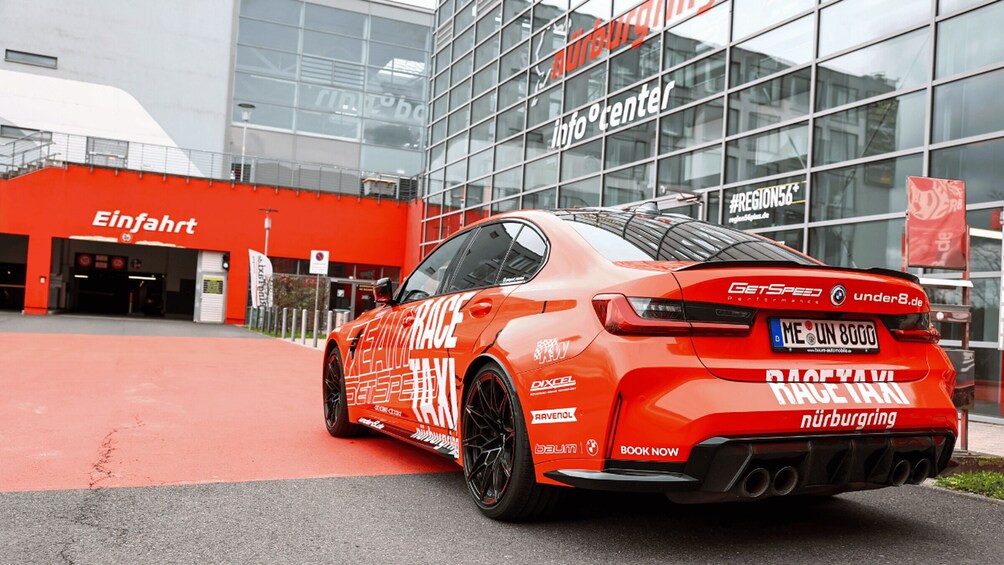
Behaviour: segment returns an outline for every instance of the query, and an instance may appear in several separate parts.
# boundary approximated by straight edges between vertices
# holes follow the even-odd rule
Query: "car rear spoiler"
[[[820,264],[816,265],[799,263],[792,261],[712,261],[710,262],[699,262],[676,269],[678,271],[740,267],[745,268],[781,267],[786,268],[808,268],[835,271],[852,272],[881,275],[902,279],[919,284],[919,278],[913,274],[885,268],[875,267],[865,269],[846,267],[839,267]]]

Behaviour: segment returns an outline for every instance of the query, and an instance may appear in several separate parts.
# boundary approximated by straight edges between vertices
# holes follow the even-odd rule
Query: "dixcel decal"
[[[577,384],[575,378],[571,376],[565,376],[561,377],[533,381],[531,385],[530,392],[531,396],[535,396],[575,390]]]
[[[531,411],[532,417],[531,424],[546,424],[553,423],[576,422],[576,408],[560,408],[562,409],[542,410],[537,410]]]

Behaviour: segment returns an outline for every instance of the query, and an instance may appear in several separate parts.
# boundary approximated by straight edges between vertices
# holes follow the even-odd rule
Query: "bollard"
[[[274,308],[268,307],[266,309],[266,329],[265,333],[270,334],[272,333],[272,326],[274,319]]]
[[[313,347],[317,348],[318,343],[319,323],[319,311],[315,309],[314,313],[313,328]]]
[[[297,310],[293,308],[292,313],[292,317],[290,331],[290,337],[291,341],[295,341],[296,337],[297,317]]]
[[[307,319],[307,309],[302,309],[301,324],[301,343],[305,345],[306,343]]]
[[[282,311],[282,320],[281,339],[285,339],[286,335],[287,321],[288,308],[284,307]]]
[[[259,330],[263,329],[263,318],[264,308],[260,306],[258,308],[258,313],[256,322],[256,326]]]
[[[249,328],[251,327],[251,308],[249,305],[246,309],[245,322],[245,326]]]
[[[330,334],[333,329],[332,326],[333,314],[333,310],[328,310],[326,317],[326,328],[325,335]]]

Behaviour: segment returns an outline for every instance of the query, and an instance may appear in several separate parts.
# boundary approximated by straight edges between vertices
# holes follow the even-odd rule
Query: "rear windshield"
[[[616,211],[556,212],[559,217],[567,222],[599,252],[611,261],[652,261],[734,262],[753,261],[784,261],[807,265],[817,265],[813,261],[791,250],[756,236],[722,226],[703,222],[681,215],[664,215],[656,216]]]

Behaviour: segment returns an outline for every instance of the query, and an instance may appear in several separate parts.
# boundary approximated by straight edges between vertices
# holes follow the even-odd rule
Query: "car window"
[[[442,283],[446,280],[451,262],[458,253],[463,249],[470,237],[470,233],[465,233],[454,237],[441,244],[420,264],[405,283],[398,295],[398,301],[403,303],[422,299],[436,294]]]
[[[524,225],[507,255],[500,273],[498,284],[524,282],[533,277],[543,264],[547,254],[547,244],[541,235],[531,227]]]
[[[817,265],[812,260],[791,250],[751,234],[679,215],[649,216],[630,212],[599,211],[587,212],[557,213],[566,221],[591,245],[610,261],[637,261],[642,260],[712,262],[750,261],[784,261],[807,265]]]
[[[511,222],[503,222],[484,226],[480,229],[459,263],[447,292],[456,292],[471,289],[488,287],[496,284],[499,272],[509,250],[521,229],[522,224]]]

